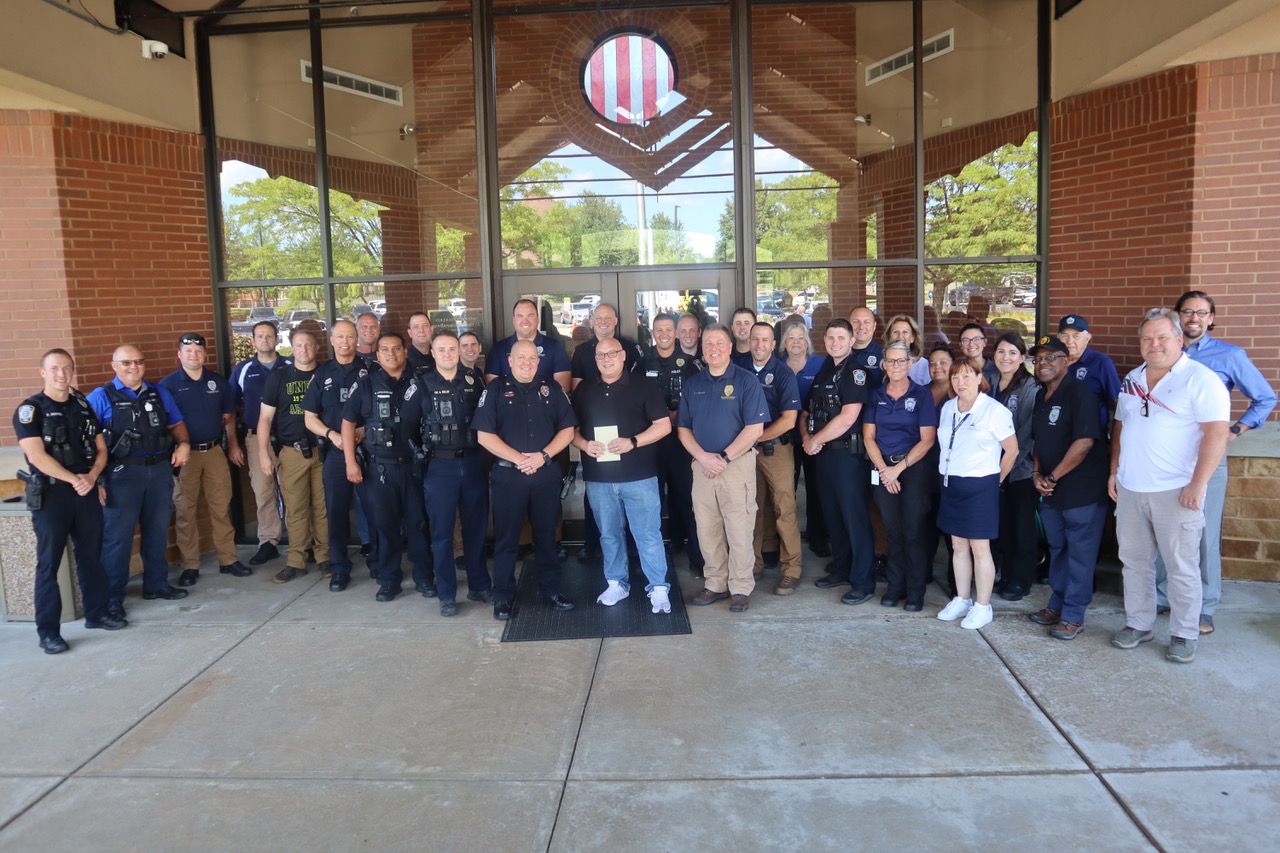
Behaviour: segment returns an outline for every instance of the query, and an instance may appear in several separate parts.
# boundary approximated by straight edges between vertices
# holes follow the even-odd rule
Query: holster
[[[42,475],[23,470],[18,470],[17,475],[25,484],[24,496],[27,508],[32,511],[37,511],[42,508],[44,495],[46,490],[46,480]]]

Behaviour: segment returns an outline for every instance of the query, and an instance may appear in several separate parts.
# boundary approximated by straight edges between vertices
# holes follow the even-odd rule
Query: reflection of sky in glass
[[[230,190],[237,185],[269,177],[268,173],[264,169],[236,160],[230,160],[222,162],[220,176],[220,190],[222,206],[224,210],[237,204],[243,203],[244,199],[231,195]]]

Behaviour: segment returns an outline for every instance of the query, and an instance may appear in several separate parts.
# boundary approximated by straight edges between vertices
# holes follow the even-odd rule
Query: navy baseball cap
[[[1060,319],[1058,330],[1060,332],[1070,329],[1085,332],[1089,331],[1089,325],[1087,319],[1080,315],[1076,314],[1069,314]]]

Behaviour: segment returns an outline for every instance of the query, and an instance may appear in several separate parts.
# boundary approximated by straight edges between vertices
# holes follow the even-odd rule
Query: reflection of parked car
[[[386,304],[385,300],[371,300],[369,305],[373,313],[379,317],[385,316],[386,311]]]
[[[579,301],[571,304],[568,309],[564,310],[561,315],[561,320],[562,324],[573,326],[586,324],[594,305],[585,301]]]
[[[302,322],[310,320],[318,324],[321,330],[327,329],[325,322],[320,317],[318,312],[314,310],[298,309],[289,311],[284,324],[290,331],[297,328]]]
[[[255,307],[250,309],[248,316],[245,320],[231,323],[231,330],[233,335],[252,335],[253,326],[261,322],[272,322],[278,330],[281,322],[274,309],[269,307]]]
[[[1037,294],[1035,285],[1019,287],[1015,290],[1012,299],[1012,304],[1017,307],[1035,307],[1037,299]]]
[[[362,314],[376,314],[371,305],[361,303],[353,306],[351,314],[352,318],[358,319]]]

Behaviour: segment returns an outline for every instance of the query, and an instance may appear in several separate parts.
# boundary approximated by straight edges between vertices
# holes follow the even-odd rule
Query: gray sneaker
[[[1127,626],[1122,630],[1115,634],[1111,642],[1113,646],[1123,649],[1135,649],[1139,644],[1153,641],[1154,635],[1152,630],[1142,631]]]
[[[1174,637],[1171,641],[1166,657],[1169,661],[1177,663],[1191,663],[1194,659],[1198,640]]]

